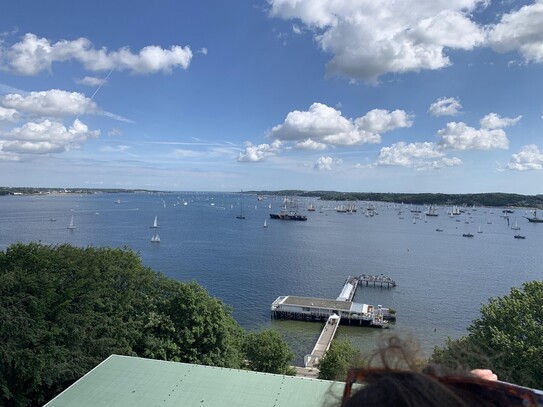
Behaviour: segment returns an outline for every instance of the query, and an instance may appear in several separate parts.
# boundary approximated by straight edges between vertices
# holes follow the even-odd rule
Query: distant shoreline
[[[286,190],[276,191],[244,191],[243,194],[265,196],[295,196],[312,198],[324,201],[371,201],[395,203],[402,203],[412,205],[450,205],[473,206],[504,207],[522,207],[543,209],[543,194],[535,195],[527,195],[495,192],[491,193],[449,194],[439,193],[397,193],[351,192],[321,191]],[[109,194],[122,193],[186,193],[191,191],[164,191],[140,189],[87,188],[45,188],[23,187],[0,187],[0,196],[11,195],[49,195],[90,194],[105,193]]]

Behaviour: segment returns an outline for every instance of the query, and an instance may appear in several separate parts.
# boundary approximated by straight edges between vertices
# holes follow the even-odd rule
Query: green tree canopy
[[[342,381],[346,378],[348,369],[358,365],[360,361],[360,352],[352,345],[350,341],[346,340],[341,341],[333,340],[328,351],[325,354],[319,365],[319,378],[329,380],[338,380]]]
[[[244,349],[248,362],[249,369],[263,372],[281,374],[292,374],[290,364],[295,354],[289,349],[288,345],[284,342],[279,333],[271,329],[267,329],[256,333],[250,333],[246,336]]]
[[[469,334],[458,340],[448,340],[444,348],[436,348],[432,356],[432,362],[449,366],[455,368],[460,365],[466,368],[491,368],[503,380],[530,387],[543,388],[543,281],[532,281],[524,284],[522,289],[513,288],[509,295],[490,299],[488,303],[481,308],[481,317],[473,322],[468,329]]]
[[[205,290],[195,283],[183,283],[169,279],[143,266],[139,257],[129,249],[95,248],[76,248],[69,245],[49,246],[33,244],[13,244],[4,252],[0,252],[0,404],[7,406],[41,405],[113,353],[237,368],[243,365],[242,344],[243,332],[231,316],[230,311],[222,302],[209,296]]]

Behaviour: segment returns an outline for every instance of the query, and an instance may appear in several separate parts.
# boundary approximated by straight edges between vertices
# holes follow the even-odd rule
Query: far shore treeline
[[[512,207],[543,208],[543,194],[529,195],[496,192],[490,193],[453,194],[437,193],[398,193],[388,192],[384,193],[370,192],[347,192],[325,191],[285,190],[275,191],[244,191],[245,194],[268,196],[294,196],[314,198],[324,201],[369,201],[410,204],[417,205],[446,205],[504,207]],[[0,187],[0,196],[7,195],[28,195],[65,194],[125,193],[186,193],[191,191],[162,191],[138,189],[78,188],[49,188],[27,187]]]
[[[501,207],[516,207],[543,208],[543,194],[535,195],[526,195],[507,193],[482,193],[460,194],[428,193],[394,193],[350,192],[318,191],[286,190],[280,191],[247,191],[247,193],[263,195],[295,196],[316,198],[325,201],[370,201],[411,204],[416,205],[453,205]]]

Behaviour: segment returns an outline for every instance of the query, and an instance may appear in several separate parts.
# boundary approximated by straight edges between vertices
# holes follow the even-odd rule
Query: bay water
[[[296,354],[296,364],[302,364],[303,355],[310,352],[324,324],[296,321],[279,321],[270,319],[270,304],[280,295],[294,295],[336,299],[347,277],[365,274],[384,274],[398,282],[393,289],[366,287],[358,288],[355,301],[396,308],[398,321],[392,325],[395,332],[413,336],[428,355],[448,337],[457,338],[466,334],[466,328],[479,314],[479,309],[491,297],[503,296],[524,282],[543,279],[543,224],[529,223],[523,216],[532,216],[518,207],[509,217],[509,225],[500,208],[467,208],[461,216],[449,217],[446,212],[449,208],[438,208],[439,216],[415,219],[408,205],[375,203],[378,215],[365,217],[366,203],[358,203],[358,213],[336,213],[337,202],[300,200],[300,212],[308,217],[307,222],[271,220],[268,214],[280,212],[282,197],[268,197],[258,201],[256,196],[231,193],[181,193],[66,194],[0,197],[0,251],[17,242],[67,243],[82,247],[95,246],[127,247],[139,253],[145,265],[170,277],[182,281],[196,281],[232,308],[234,317],[245,329],[254,330],[271,327],[279,331]],[[383,331],[375,328],[340,326],[337,338],[347,338],[364,351],[373,349]],[[304,210],[311,201],[317,206],[315,213]],[[150,242],[155,230],[161,237],[160,243]],[[160,229],[150,228],[156,215]],[[73,215],[76,229],[67,229]],[[463,233],[473,233],[473,238],[462,237]],[[526,239],[514,239],[515,234],[522,234]],[[236,219],[242,210],[246,219]],[[516,221],[521,230],[511,230]]]

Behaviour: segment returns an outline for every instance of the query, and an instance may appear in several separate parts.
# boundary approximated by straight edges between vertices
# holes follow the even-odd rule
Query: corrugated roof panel
[[[305,378],[268,374],[248,371],[170,362],[132,357],[112,355],[46,405],[48,407],[88,406],[135,407],[211,406],[268,407],[311,406],[311,407],[337,404],[343,388],[343,384],[334,382]]]

